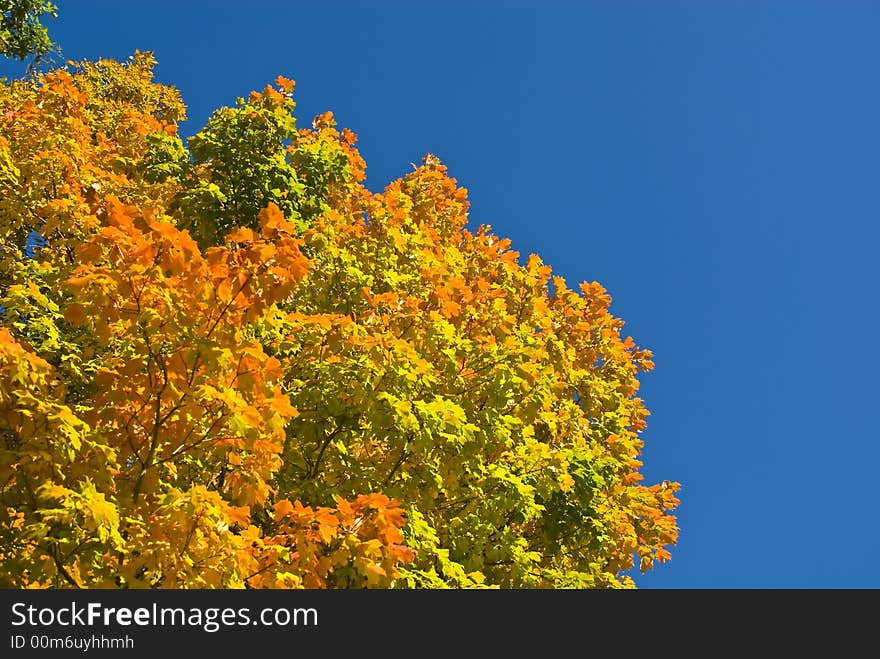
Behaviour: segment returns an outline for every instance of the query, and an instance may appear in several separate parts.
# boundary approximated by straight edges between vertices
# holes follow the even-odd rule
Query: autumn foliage
[[[293,82],[284,78],[220,111],[184,146],[176,128],[186,112],[176,90],[152,82],[153,56],[139,52],[128,62],[71,63],[66,69],[4,84],[0,93],[0,304],[0,587],[422,587],[629,587],[628,570],[666,560],[677,536],[675,482],[643,486],[639,457],[647,412],[638,396],[638,373],[652,368],[651,354],[620,333],[623,323],[609,313],[610,297],[597,282],[571,288],[534,254],[525,259],[487,226],[469,230],[467,195],[434,156],[378,194],[367,191],[353,132],[338,129],[330,112],[301,130],[293,119]],[[36,231],[46,245],[23,253]]]

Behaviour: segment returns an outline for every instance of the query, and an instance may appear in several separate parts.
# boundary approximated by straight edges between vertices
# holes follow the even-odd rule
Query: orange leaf
[[[279,389],[273,399],[272,397],[271,407],[280,415],[286,419],[291,419],[299,416],[298,410],[290,404],[288,396],[281,393]]]
[[[250,517],[250,508],[247,506],[243,506],[239,507],[228,507],[226,511],[226,515],[230,522],[238,523],[240,526],[245,527],[249,525]]]
[[[87,318],[84,307],[78,303],[74,303],[67,307],[64,313],[64,317],[66,321],[75,327],[78,327],[85,323]]]
[[[286,92],[290,92],[293,91],[295,85],[295,81],[287,78],[283,76],[279,75],[275,80],[275,84],[280,87]]]
[[[291,513],[294,509],[293,504],[286,498],[275,503],[273,508],[274,512],[274,521],[277,522]]]

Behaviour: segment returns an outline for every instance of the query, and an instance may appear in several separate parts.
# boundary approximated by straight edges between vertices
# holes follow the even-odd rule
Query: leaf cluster
[[[0,340],[0,585],[11,587],[374,587],[461,588],[632,587],[628,571],[668,560],[677,536],[675,482],[642,485],[640,454],[648,413],[638,395],[639,374],[653,368],[650,351],[639,348],[608,309],[612,299],[597,281],[571,287],[535,254],[524,258],[486,225],[469,230],[467,193],[434,155],[377,194],[367,190],[355,136],[326,113],[301,130],[292,115],[294,82],[284,78],[220,111],[185,146],[176,129],[186,112],[177,90],[152,82],[153,54],[137,53],[127,62],[84,62],[1,87],[0,100],[0,291],[4,312]],[[46,243],[28,257],[24,245],[35,231]]]

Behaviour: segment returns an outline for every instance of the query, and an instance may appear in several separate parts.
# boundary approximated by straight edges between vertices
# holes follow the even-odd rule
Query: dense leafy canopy
[[[24,60],[30,56],[38,59],[52,51],[54,45],[48,35],[47,28],[40,22],[44,15],[56,17],[57,6],[46,0],[0,0],[0,54]]]
[[[176,90],[152,82],[153,55],[139,52],[128,62],[82,63],[3,86],[0,102],[0,282],[4,311],[0,343],[0,587],[630,587],[634,560],[643,571],[666,559],[677,536],[675,482],[643,486],[639,457],[647,412],[638,396],[638,373],[652,368],[651,355],[621,333],[623,322],[609,314],[610,296],[595,281],[571,288],[534,254],[524,259],[486,225],[469,231],[467,194],[435,156],[378,194],[367,191],[353,132],[338,129],[330,112],[301,130],[293,119],[293,82],[284,78],[216,113],[185,147],[176,130],[186,111]],[[23,253],[26,237],[36,230],[46,241],[29,259]]]

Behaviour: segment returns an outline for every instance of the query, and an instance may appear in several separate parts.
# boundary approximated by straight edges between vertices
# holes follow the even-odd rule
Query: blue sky
[[[865,2],[723,2],[466,3],[162,2],[60,1],[60,17],[49,26],[67,58],[127,57],[136,49],[155,51],[159,80],[179,87],[191,113],[183,133],[195,133],[213,110],[283,75],[297,80],[298,117],[303,124],[325,109],[359,135],[371,189],[379,190],[430,151],[438,155],[470,193],[472,224],[488,223],[524,254],[535,252],[571,282],[599,280],[613,296],[612,309],[640,345],[654,350],[657,369],[643,378],[642,396],[653,413],[644,433],[647,481],[681,481],[680,538],[671,562],[636,580],[640,587],[679,588],[880,587],[878,384],[880,309],[877,302],[880,179],[880,4]],[[0,74],[19,70],[6,62]]]

